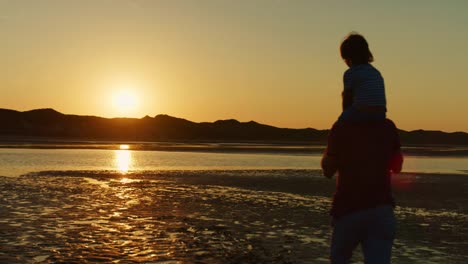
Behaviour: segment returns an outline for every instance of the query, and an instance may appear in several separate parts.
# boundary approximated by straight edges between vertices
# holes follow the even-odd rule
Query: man
[[[393,210],[394,204],[391,188],[391,174],[400,172],[402,167],[403,159],[400,149],[400,142],[396,127],[392,121],[387,119],[383,121],[360,123],[353,123],[339,120],[332,128],[329,135],[327,148],[322,159],[322,167],[324,176],[331,178],[337,171],[336,188],[331,211],[333,230],[331,245],[331,253],[330,257],[331,263],[349,263],[353,251],[360,243],[364,255],[365,263],[376,263],[381,264],[390,263],[392,246],[395,233],[396,223]]]

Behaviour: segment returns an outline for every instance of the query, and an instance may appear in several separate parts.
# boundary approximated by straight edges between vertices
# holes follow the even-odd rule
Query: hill
[[[158,115],[154,117],[145,116],[144,118],[105,118],[93,116],[66,115],[51,109],[40,109],[22,112],[6,109],[0,109],[0,137],[40,137],[79,140],[116,140],[139,141],[211,141],[244,142],[256,141],[265,142],[307,142],[319,144],[325,144],[329,130],[319,130],[311,128],[298,129],[280,128],[258,123],[254,121],[242,122],[232,119],[198,123],[187,120],[166,115]],[[433,144],[468,145],[468,134],[463,132],[448,133],[440,131],[426,131],[422,130],[410,131],[399,130],[403,144],[429,145]]]

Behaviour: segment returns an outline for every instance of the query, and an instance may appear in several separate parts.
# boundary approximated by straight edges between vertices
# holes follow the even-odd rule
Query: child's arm
[[[353,74],[351,70],[348,70],[344,73],[343,78],[343,83],[342,102],[342,109],[343,111],[349,108],[353,103]]]
[[[345,89],[342,93],[342,107],[343,111],[351,106],[353,102],[353,97],[352,90],[350,89]]]

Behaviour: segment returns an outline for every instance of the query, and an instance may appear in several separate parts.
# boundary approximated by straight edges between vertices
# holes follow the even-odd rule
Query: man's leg
[[[365,235],[365,218],[366,212],[360,211],[345,216],[337,220],[334,225],[331,244],[330,263],[335,264],[344,264],[349,263],[352,256],[353,251],[362,240]]]
[[[394,237],[395,239],[396,222],[392,206],[383,206],[374,209],[371,219],[368,226],[367,236],[362,243],[362,249],[366,264],[387,264],[391,263],[391,254]]]

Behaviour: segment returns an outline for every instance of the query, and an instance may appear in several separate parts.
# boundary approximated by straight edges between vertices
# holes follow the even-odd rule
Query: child
[[[349,69],[345,71],[343,79],[344,85],[344,89],[342,93],[342,103],[343,111],[338,120],[338,121],[361,122],[370,122],[386,120],[386,99],[385,94],[384,81],[379,71],[370,64],[373,60],[373,56],[369,49],[368,44],[363,36],[352,32],[342,43],[340,48],[341,56],[349,67]]]

